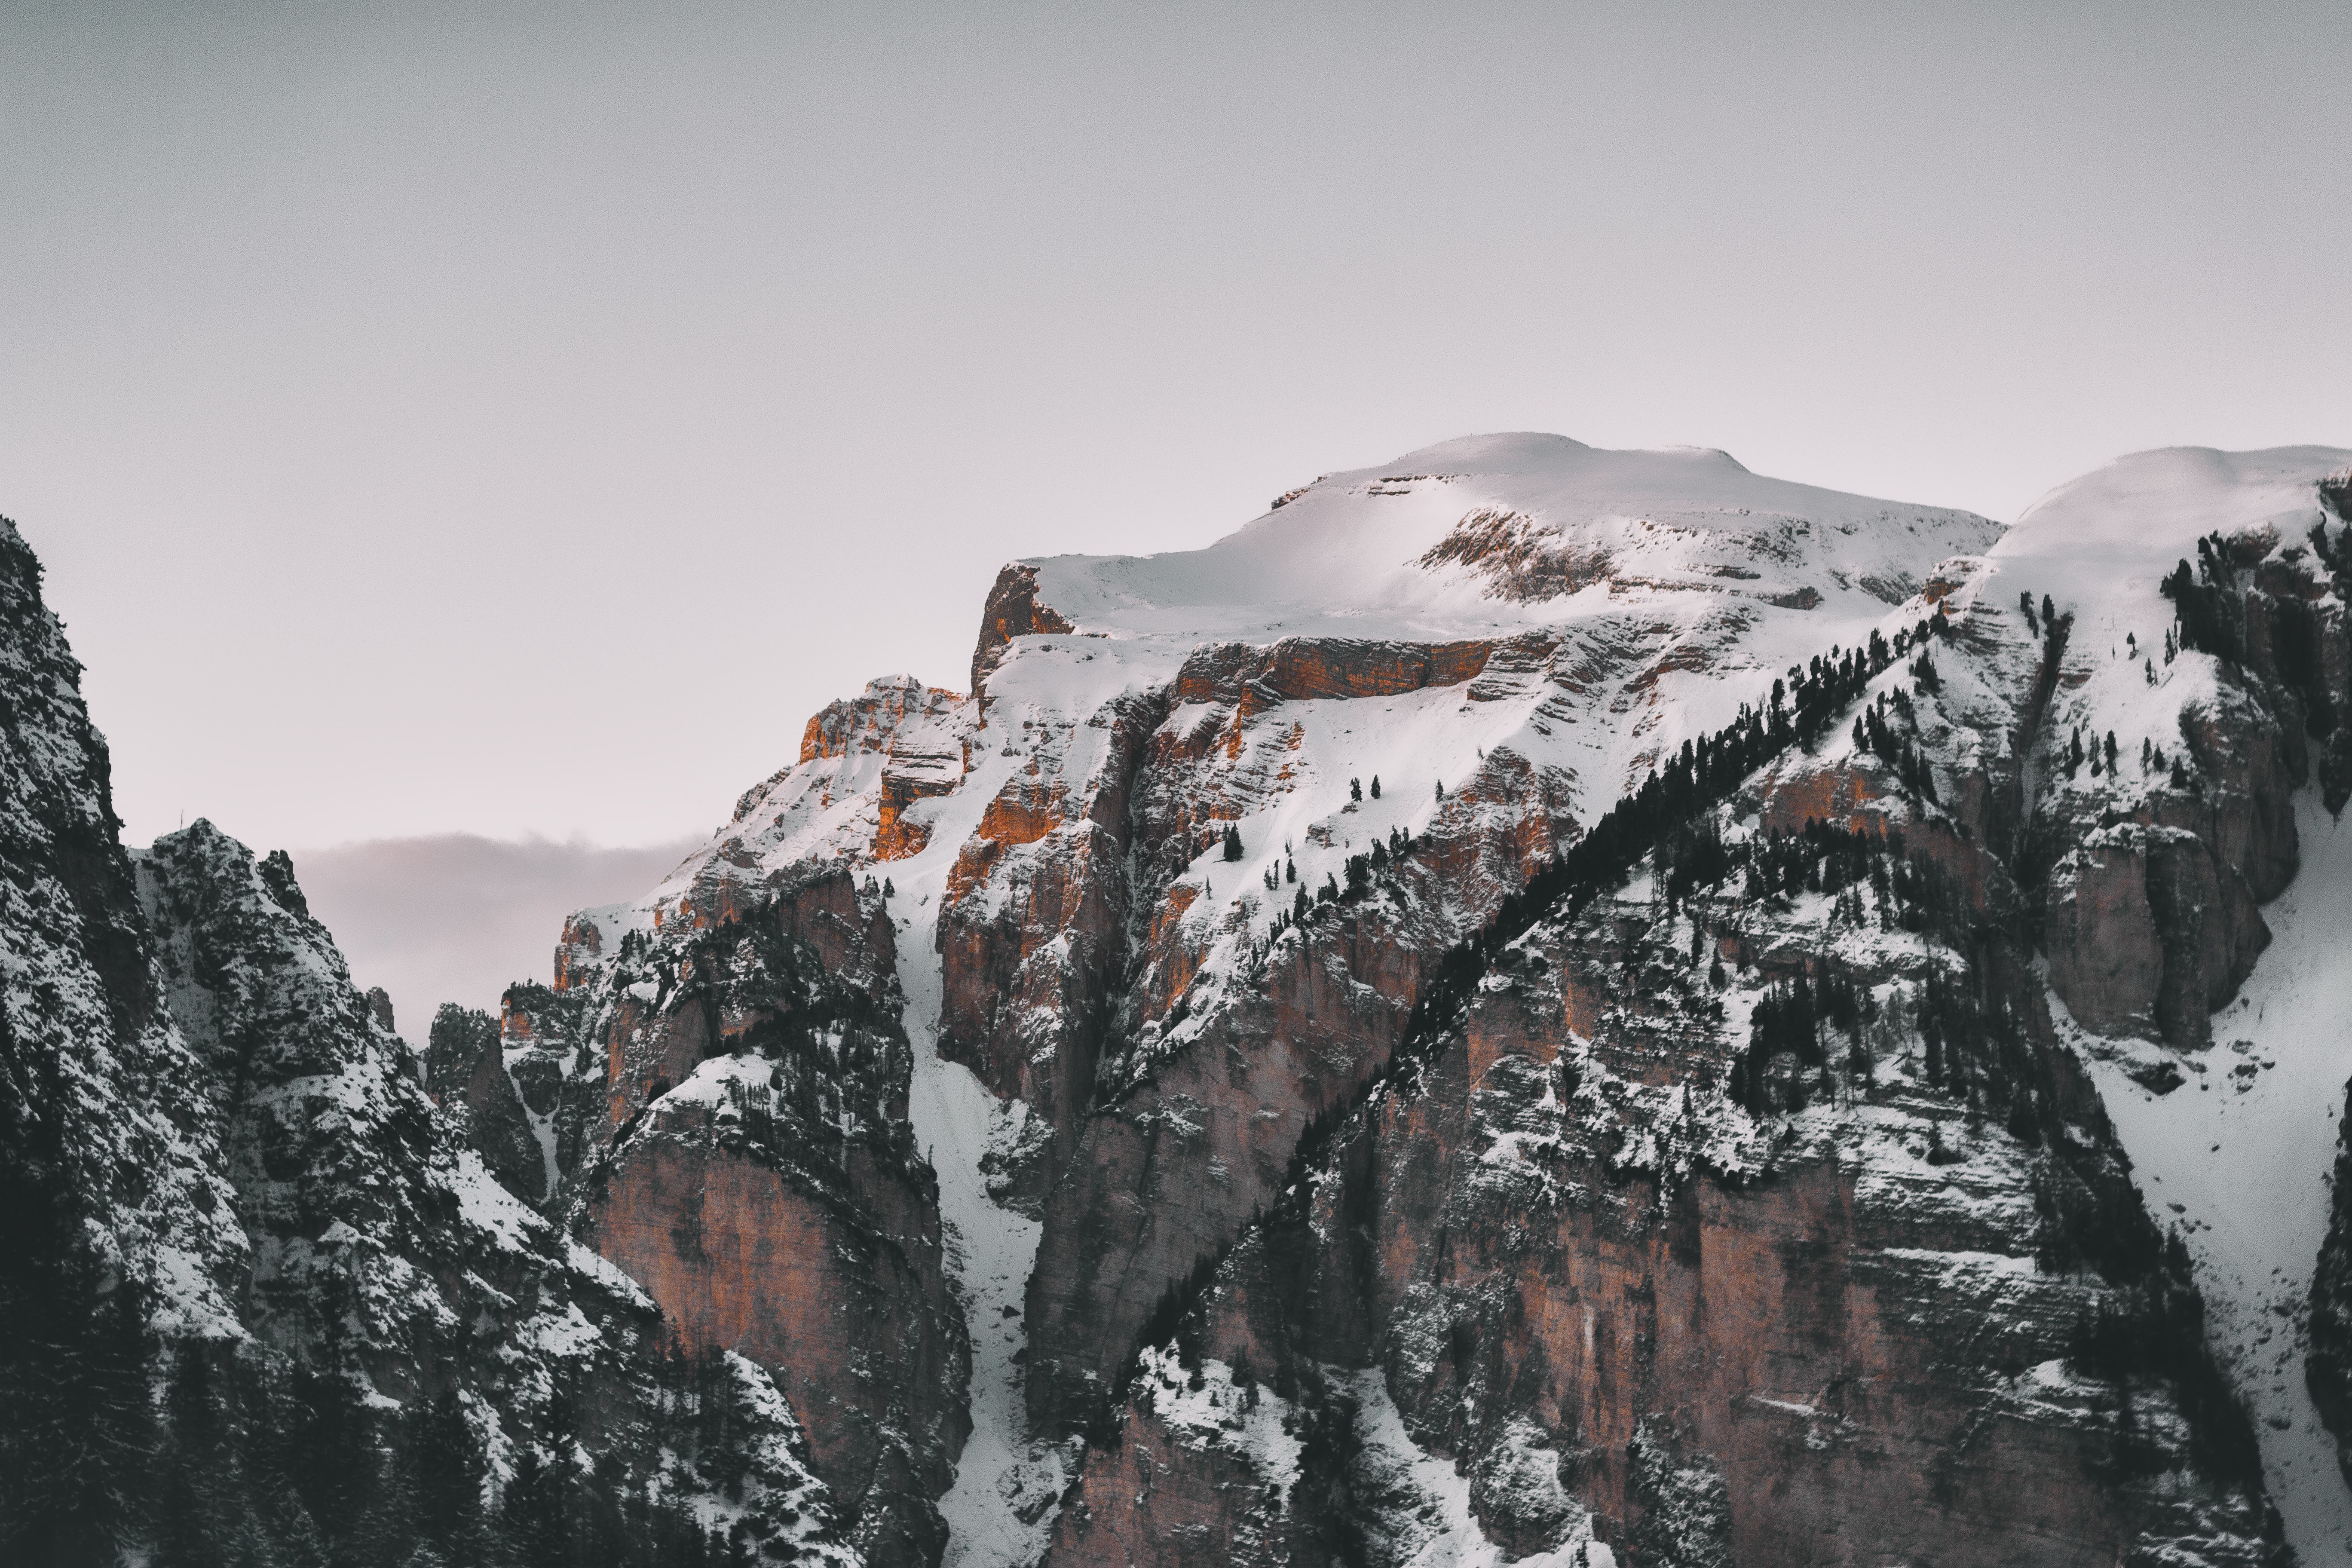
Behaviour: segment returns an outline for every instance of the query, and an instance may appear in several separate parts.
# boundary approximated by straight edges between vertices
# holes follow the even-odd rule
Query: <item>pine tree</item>
[[[285,1469],[310,1515],[333,1537],[348,1536],[366,1511],[384,1468],[365,1415],[350,1386],[334,1374],[306,1369],[297,1372],[288,1406],[291,1428]],[[319,1360],[331,1366],[340,1360],[332,1338]],[[341,1317],[331,1310],[324,1317],[331,1331]]]
[[[406,1469],[417,1534],[452,1564],[479,1561],[485,1534],[481,1508],[482,1470],[478,1448],[455,1388],[433,1396],[413,1395],[404,1412]]]
[[[569,1530],[561,1475],[545,1466],[535,1442],[519,1442],[513,1474],[506,1489],[503,1508],[504,1531],[514,1568],[567,1568],[572,1560]]]
[[[215,1373],[212,1343],[192,1340],[178,1346],[164,1399],[170,1434],[163,1459],[155,1568],[228,1568],[239,1560],[247,1515],[236,1436],[226,1392]]]
[[[1224,830],[1223,837],[1223,858],[1229,862],[1238,862],[1244,858],[1244,852],[1243,842],[1234,825],[1229,823]]]
[[[1381,785],[1378,775],[1374,774],[1370,782],[1370,791],[1372,798],[1377,799],[1381,798]]]
[[[84,1240],[73,1167],[55,1110],[66,1092],[55,1058],[20,1052],[5,1012],[0,1012],[0,1561],[80,1565],[115,1563],[120,1544],[136,1526],[146,1491],[152,1436],[145,1375],[144,1309],[137,1290],[124,1282],[102,1290],[103,1273]]]

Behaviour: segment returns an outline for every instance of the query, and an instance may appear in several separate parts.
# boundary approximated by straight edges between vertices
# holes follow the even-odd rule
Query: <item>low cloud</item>
[[[312,912],[332,931],[360,987],[381,986],[393,997],[399,1031],[420,1046],[437,1005],[449,1001],[493,1012],[509,983],[551,978],[552,954],[565,917],[577,909],[632,900],[648,891],[701,842],[693,838],[636,847],[608,847],[576,840],[498,840],[466,834],[362,841],[292,854],[296,873]]]

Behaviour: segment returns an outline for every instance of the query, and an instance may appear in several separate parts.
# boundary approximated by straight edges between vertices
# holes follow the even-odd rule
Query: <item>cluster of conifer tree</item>
[[[151,1568],[692,1568],[755,1562],[756,1543],[740,1534],[715,1537],[625,1474],[611,1447],[591,1467],[543,1466],[528,1444],[494,1506],[486,1506],[484,1457],[453,1390],[420,1391],[397,1410],[363,1398],[356,1373],[311,1370],[354,1363],[331,1343],[303,1364],[222,1340],[188,1339],[166,1347],[149,1331],[147,1300],[92,1250],[86,1221],[91,1180],[61,1138],[55,1109],[68,1090],[53,1061],[17,1049],[0,1014],[0,1562],[58,1568],[106,1568],[140,1552]],[[666,1401],[687,1415],[663,1440],[697,1459],[714,1486],[741,1485],[740,1413],[722,1392],[723,1368],[672,1354],[653,1370]],[[577,1453],[574,1411],[583,1391],[558,1395],[548,1429],[533,1436],[557,1454]],[[421,1358],[446,1370],[446,1355]]]
[[[1655,852],[1669,899],[1718,881],[1734,868],[1735,856],[1700,815],[1726,800],[1751,773],[1808,735],[1819,737],[1871,679],[1951,630],[1939,605],[1936,613],[1890,642],[1874,633],[1862,650],[1832,649],[1777,681],[1761,707],[1744,706],[1732,724],[1690,742],[1593,823],[1577,842],[1545,864],[1517,890],[1505,897],[1483,929],[1452,946],[1427,971],[1399,1047],[1365,1088],[1367,1096],[1430,1058],[1464,1018],[1470,996],[1498,955],[1541,918],[1570,920],[1594,899],[1622,885],[1635,866]],[[1860,847],[1840,841],[1862,837],[1811,825],[1804,836],[1783,836],[1805,848],[1768,839],[1764,856],[1779,876],[1790,866],[1835,859],[1840,868],[1888,849],[1883,839]],[[1303,1190],[1298,1177],[1316,1163],[1344,1118],[1335,1108],[1308,1125],[1294,1155],[1290,1190]],[[1192,1291],[1178,1285],[1169,1309],[1179,1311]],[[1899,859],[1900,835],[1893,843],[1905,878],[1925,875]]]
[[[1815,1089],[1827,1093],[1836,1087],[1832,1052],[1823,1041],[1824,1030],[1845,1036],[1845,1068],[1853,1085],[1865,1085],[1874,1077],[1874,1064],[1863,1026],[1875,1016],[1875,999],[1846,974],[1825,963],[1810,975],[1805,970],[1768,988],[1752,1013],[1750,1044],[1731,1059],[1727,1089],[1731,1099],[1756,1116],[1803,1109]]]
[[[224,1341],[185,1340],[172,1350],[160,1405],[150,1397],[148,1367],[154,1347],[138,1322],[135,1291],[118,1285],[94,1334],[79,1344],[52,1337],[12,1359],[8,1394],[35,1396],[10,1415],[38,1415],[37,1431],[59,1450],[10,1455],[32,1462],[9,1476],[0,1529],[0,1559],[69,1568],[115,1564],[128,1549],[144,1548],[150,1568],[706,1568],[761,1561],[747,1535],[708,1532],[690,1514],[632,1479],[609,1450],[588,1468],[543,1462],[536,1447],[520,1444],[513,1473],[486,1506],[484,1457],[454,1390],[415,1394],[396,1412],[369,1408],[350,1379],[257,1359]],[[569,1408],[560,1403],[549,1431],[531,1434],[558,1454],[580,1452]],[[714,1369],[680,1364],[670,1371],[682,1391],[714,1383]],[[723,1470],[730,1451],[721,1431],[702,1446]],[[728,1401],[713,1397],[703,1407],[723,1426]],[[692,1436],[665,1435],[692,1450]]]
[[[2244,647],[2235,600],[2236,574],[2228,558],[2226,544],[2218,531],[2198,539],[2198,571],[2193,577],[2187,559],[2179,560],[2175,571],[2160,580],[2160,591],[2173,605],[2178,618],[2179,646],[2213,655],[2233,665],[2243,658]]]
[[[1905,784],[1932,803],[1937,799],[1931,768],[1917,749],[1912,734],[1916,722],[1914,705],[1907,690],[1897,688],[1866,706],[1854,721],[1853,738],[1855,744],[1875,755],[1896,773]],[[1939,684],[1929,650],[1923,650],[1912,668],[1923,689],[1935,690]]]
[[[1290,909],[1277,911],[1268,927],[1265,938],[1269,943],[1291,927],[1308,919],[1319,906],[1353,904],[1367,896],[1377,883],[1395,870],[1414,849],[1416,842],[1408,829],[1397,825],[1382,838],[1375,839],[1369,850],[1349,856],[1344,865],[1345,885],[1330,873],[1311,898],[1304,886],[1296,887]],[[1290,883],[1297,884],[1296,862],[1285,858],[1284,879]],[[1265,880],[1269,892],[1277,886],[1274,871],[1270,868]]]

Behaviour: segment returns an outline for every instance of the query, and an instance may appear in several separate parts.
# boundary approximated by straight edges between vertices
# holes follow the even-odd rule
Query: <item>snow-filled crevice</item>
[[[2236,1000],[2212,1017],[2214,1047],[2189,1060],[2186,1083],[2161,1097],[2132,1080],[2120,1060],[2091,1064],[2150,1212],[2184,1235],[2208,1309],[2209,1341],[2255,1420],[2267,1480],[2290,1541],[2305,1563],[2342,1560],[2352,1552],[2352,1497],[2339,1473],[2335,1446],[2305,1389],[2311,1279],[2330,1212],[2326,1191],[2352,1060],[2352,956],[2344,934],[2352,928],[2352,826],[2330,817],[2309,788],[2297,795],[2301,866],[2294,883],[2263,912],[2275,937]]]
[[[887,867],[897,895],[891,901],[899,975],[907,998],[905,1023],[914,1054],[908,1112],[918,1142],[937,1172],[948,1261],[966,1313],[971,1346],[971,1430],[952,1485],[938,1504],[950,1532],[941,1568],[1010,1568],[1033,1563],[1043,1554],[1069,1472],[1069,1457],[1060,1445],[1030,1441],[1017,1357],[1023,1347],[1024,1293],[1043,1226],[992,1201],[981,1163],[999,1125],[1020,1109],[1004,1105],[967,1068],[937,1054],[943,978],[934,934],[948,872],[988,796],[971,786],[925,808],[940,813],[929,850]]]

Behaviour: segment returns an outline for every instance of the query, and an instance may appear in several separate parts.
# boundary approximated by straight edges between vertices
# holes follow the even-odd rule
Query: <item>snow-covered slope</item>
[[[2256,1416],[2273,1495],[2305,1562],[2335,1560],[2352,1551],[2352,1498],[2336,1469],[2336,1445],[2311,1405],[2302,1371],[2305,1304],[2328,1210],[2326,1200],[2345,1079],[2352,1073],[2352,950],[2343,942],[2352,877],[2339,821],[2322,806],[2323,779],[2306,783],[2300,761],[2291,769],[2292,815],[2267,830],[2284,885],[2257,886],[2267,942],[2243,987],[2210,1024],[2212,1048],[2185,1055],[2180,1074],[2149,1075],[2146,1049],[2084,1033],[2108,1105],[2152,1209],[2181,1230],[2196,1260],[2216,1346]],[[2195,752],[2215,721],[2257,701],[2304,698],[2291,669],[2264,673],[2196,649],[2166,651],[2176,612],[2158,584],[2184,563],[2198,570],[2200,538],[2220,535],[2248,589],[2341,618],[2343,607],[2312,538],[2315,529],[2345,534],[2321,487],[2352,473],[2352,449],[2305,447],[2242,453],[2179,447],[2134,455],[2061,487],[2035,504],[1989,553],[1993,573],[1979,587],[1988,603],[2044,593],[2074,621],[2048,731],[2116,736],[2121,773],[2066,773],[2045,758],[2038,782],[2044,811],[2077,822],[2104,812],[2146,816],[2170,773],[2138,766],[2142,742],[2176,758]],[[2309,706],[2285,707],[2289,742]]]
[[[1221,1439],[1175,1441],[1156,1469],[1097,1446],[1139,1353],[1162,1371],[1170,1303],[1202,1308],[1202,1270],[1282,1199],[1309,1143],[1381,1080],[1431,978],[1526,882],[1692,744],[1753,722],[1755,777],[1711,783],[1733,858],[1760,869],[1822,858],[1777,840],[1815,819],[1906,834],[1895,870],[1871,931],[1847,893],[1751,887],[1689,924],[1734,967],[1673,1005],[1678,1044],[1571,974],[1536,1058],[1572,1058],[1624,1100],[1617,1179],[1734,1190],[1764,1182],[1795,1215],[1854,1160],[1872,1201],[1816,1222],[1871,1261],[1884,1305],[1919,1314],[1874,1355],[1935,1358],[1941,1336],[2035,1346],[2034,1373],[1938,1366],[1938,1396],[2094,1456],[2140,1405],[2166,1424],[2156,1482],[2117,1489],[2059,1465],[2034,1500],[2052,1529],[2183,1542],[2211,1528],[2210,1562],[2263,1552],[2235,1418],[2203,1405],[2197,1354],[2164,1370],[2171,1394],[2133,1395],[2131,1354],[2095,1375],[2064,1369],[2084,1312],[2185,1311],[2074,1056],[2091,1061],[2126,1140],[2150,1137],[2116,1097],[2153,1095],[2272,935],[2255,910],[2294,879],[2294,787],[2344,673],[2314,653],[2334,605],[2305,538],[2346,452],[2148,453],[2055,491],[2019,526],[1767,479],[1709,449],[1603,452],[1556,437],[1509,434],[1449,442],[1306,487],[1209,549],[1144,557],[1055,556],[1006,567],[986,608],[969,695],[888,678],[812,720],[796,762],[743,795],[732,820],[643,901],[577,921],[566,942],[666,956],[691,932],[768,921],[823,871],[857,879],[856,924],[887,905],[913,1061],[906,1113],[932,1166],[972,1344],[971,1436],[941,1510],[958,1564],[1149,1554],[1307,1541],[1335,1503],[1219,1515],[1218,1489],[1262,1462]],[[1904,1063],[1779,1127],[1744,1113],[1700,1127],[1765,994],[1807,974],[1878,987],[1878,1045]],[[1479,1467],[1444,1552],[1568,1549],[1552,1513],[1500,1503],[1492,1469],[1581,1451],[1574,1430],[1448,1431],[1390,1368],[1398,1432],[1364,1426],[1373,1391],[1331,1404],[1401,1467]],[[1935,1202],[1902,1200],[1903,1243],[1871,1231],[1886,1192],[1950,1188],[1962,1157],[2014,1175],[1995,1267],[1937,1231]],[[2157,584],[2218,530],[2220,588],[2247,617],[2234,658],[2167,646],[2175,610]],[[690,1003],[643,965],[566,962],[584,984],[641,993],[580,1004],[617,1030],[581,1060],[635,1061],[633,1030]],[[2270,1291],[2242,1305],[2194,1235],[2225,1363],[2244,1368],[2256,1312],[2309,1274],[2308,1226],[2284,1227]],[[2005,1043],[1995,1086],[1938,1078],[1920,1021],[1949,1006]],[[1798,1538],[1809,1524],[1727,1458],[1719,1529],[1748,1542]],[[2308,1453],[2263,1439],[2296,1539],[2317,1542],[2336,1493],[2294,1493],[2326,1435],[2290,1421]],[[1601,1466],[1576,1510],[1603,1546],[1665,1493]],[[1588,931],[1644,1004],[1656,972],[1706,969],[1666,944]],[[613,1119],[682,1107],[700,1077],[616,1086]],[[1846,1278],[1809,1252],[1777,1288],[1830,1315]],[[1756,1420],[1831,1408],[1835,1389],[1754,1393]],[[1664,888],[1640,870],[1608,919],[1640,933]],[[1785,732],[1799,690],[1836,692],[1826,734]],[[1681,1415],[1594,1404],[1680,1453]],[[1355,1350],[1407,1321],[1366,1280]],[[1950,1526],[1959,1555],[2003,1541],[1998,1508]],[[2134,1210],[2128,1224],[2092,1221],[2051,1183]],[[1990,1270],[1982,1300],[1942,1300],[1932,1285]],[[1501,1240],[1409,1235],[1441,1259]],[[1735,1450],[1772,1440],[1742,1415],[1716,1435]],[[1515,1283],[1527,1314],[1559,1310],[1552,1284]],[[2040,939],[2056,1008],[2019,960]],[[1174,1473],[1154,1512],[1118,1499]],[[2136,1148],[2150,1203],[2170,1166]],[[1738,1160],[1640,1155],[1738,1145]],[[1960,980],[1998,1001],[1953,1003]]]
[[[1037,598],[1085,631],[1163,643],[1179,660],[1199,642],[1225,637],[1262,644],[1285,637],[1381,637],[1428,642],[1498,635],[1582,618],[1643,589],[1691,589],[1741,602],[1856,592],[1895,603],[1916,589],[1920,560],[1983,549],[1995,530],[1969,513],[1872,500],[1754,475],[1723,451],[1692,447],[1612,452],[1548,434],[1507,434],[1460,438],[1411,452],[1380,467],[1323,477],[1262,518],[1206,549],[1138,557],[1062,556],[1037,560]]]
[[[2194,562],[2197,537],[2217,531],[2229,535],[2267,528],[2287,545],[2301,544],[2324,517],[2318,486],[2352,469],[2352,449],[2306,446],[2234,453],[2204,447],[2163,448],[2127,456],[2055,489],[2032,505],[1990,552],[2021,583],[2030,576],[2065,602],[2117,606],[2131,605],[2168,622],[2155,580],[2185,556]]]

